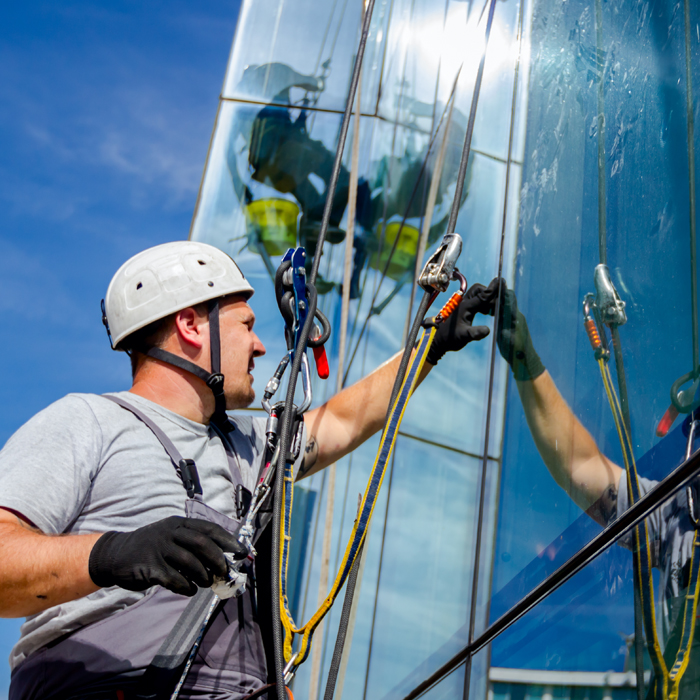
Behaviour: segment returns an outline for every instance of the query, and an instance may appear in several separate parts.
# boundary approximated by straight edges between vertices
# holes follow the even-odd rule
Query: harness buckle
[[[429,259],[423,269],[418,281],[419,286],[428,292],[438,291],[445,292],[453,275],[454,270],[462,249],[462,240],[460,234],[452,233],[444,236],[440,245],[436,251]]]
[[[218,395],[223,394],[224,388],[224,375],[220,373],[214,373],[209,376],[206,382],[207,386],[211,389],[215,396]]]
[[[189,498],[193,498],[196,493],[200,495],[203,493],[196,465],[193,459],[181,459],[178,464],[180,475]]]

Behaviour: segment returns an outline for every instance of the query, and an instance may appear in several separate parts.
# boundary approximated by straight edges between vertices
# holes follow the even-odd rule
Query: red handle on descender
[[[321,379],[326,379],[329,377],[330,373],[329,365],[324,345],[312,348],[318,374]]]

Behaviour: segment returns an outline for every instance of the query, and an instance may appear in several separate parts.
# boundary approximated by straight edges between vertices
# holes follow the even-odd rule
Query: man
[[[500,297],[497,343],[501,354],[511,367],[529,428],[542,459],[555,480],[588,515],[605,528],[629,507],[630,502],[624,470],[607,458],[564,400],[535,350],[524,315],[518,308],[515,293],[507,289],[503,281],[493,280],[488,287],[474,293],[490,303],[491,313],[495,313],[496,299]],[[664,642],[663,654],[668,670],[672,667],[679,647],[683,624],[682,613],[688,588],[689,573],[696,527],[690,519],[687,495],[684,489],[646,518],[654,565],[661,571],[660,584],[664,594],[662,625]],[[700,695],[700,636],[696,633],[691,647],[690,662],[680,682],[679,697],[683,700]],[[657,482],[639,477],[641,496],[655,486]],[[649,692],[654,698],[661,687],[652,683]],[[631,537],[627,536],[622,543],[632,549]]]
[[[247,553],[235,536],[247,514],[247,502],[260,477],[266,420],[240,416],[230,420],[225,411],[249,406],[254,397],[252,369],[265,349],[254,330],[255,315],[248,301],[254,290],[228,255],[208,245],[185,241],[156,246],[133,257],[114,276],[104,301],[104,320],[115,348],[130,353],[134,381],[130,391],[107,395],[70,394],[39,413],[13,435],[0,454],[0,615],[27,618],[10,660],[12,667],[11,700],[73,698],[102,700],[132,697],[140,678],[193,594],[227,576],[226,552],[241,561]],[[229,598],[208,629],[180,697],[204,699],[242,698],[266,683],[267,674],[259,622],[270,602],[256,597],[253,566],[247,565],[248,582],[242,596]],[[307,415],[304,429],[297,433],[295,474],[310,475],[341,458],[381,428],[398,363],[396,357]],[[470,326],[482,301],[468,293],[454,316],[438,330],[423,377],[446,351],[457,350],[488,335],[488,328]],[[255,521],[258,536],[270,516],[268,507]]]

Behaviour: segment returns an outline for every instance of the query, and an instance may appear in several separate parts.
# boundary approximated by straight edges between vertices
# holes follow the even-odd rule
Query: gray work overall
[[[140,601],[108,617],[62,637],[31,654],[12,673],[9,700],[129,700],[139,684],[139,680],[191,599],[155,585]],[[249,569],[247,590],[240,596],[222,602],[203,639],[180,695],[181,699],[214,700],[236,700],[265,685],[267,678],[265,654],[257,618],[253,570]],[[238,520],[224,515],[204,503],[200,493],[186,499],[186,516],[216,523],[233,534],[237,533],[245,516]],[[106,396],[134,414],[150,428],[173,458],[165,442],[178,454],[168,437],[139,410],[124,400]],[[244,482],[230,440],[221,434],[235,488]],[[257,530],[258,535],[270,517],[265,514]]]

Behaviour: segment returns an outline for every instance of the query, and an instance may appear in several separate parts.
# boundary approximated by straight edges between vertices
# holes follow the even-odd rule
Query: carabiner
[[[277,391],[279,387],[282,378],[290,361],[290,354],[288,353],[283,357],[273,375],[268,382],[265,388],[262,401],[262,406],[269,415],[272,409],[270,401]]]
[[[299,666],[294,663],[298,656],[298,652],[292,656],[290,660],[285,667],[283,672],[285,685],[288,685],[293,678],[295,674],[298,667]]]
[[[425,328],[432,326],[438,326],[448,318],[458,307],[466,293],[468,285],[466,277],[455,267],[452,272],[451,280],[459,280],[460,286],[460,291],[453,294],[436,316],[427,318],[422,322],[421,326]],[[433,291],[430,303],[437,297],[439,291]]]

